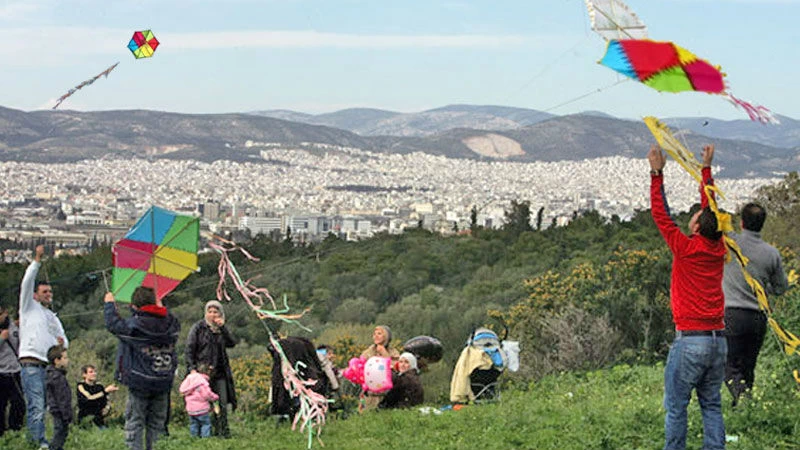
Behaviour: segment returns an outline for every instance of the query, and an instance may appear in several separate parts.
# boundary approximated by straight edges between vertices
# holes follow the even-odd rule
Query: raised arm
[[[703,158],[702,177],[702,181],[700,187],[700,199],[701,207],[704,208],[708,207],[709,202],[704,189],[705,186],[714,186],[714,181],[712,176],[711,163],[712,165],[715,150],[714,145],[710,144],[703,147],[702,160]],[[714,196],[713,191],[710,195]]]
[[[657,146],[653,145],[650,149],[647,156],[651,169],[651,184],[650,188],[651,208],[651,214],[659,230],[672,252],[675,253],[688,244],[688,239],[680,230],[680,229],[670,216],[669,209],[663,186],[663,171],[666,161],[666,157],[663,153]]]
[[[132,330],[120,316],[116,308],[115,300],[113,294],[110,292],[106,292],[104,299],[104,316],[106,327],[111,333],[120,337],[126,337],[130,335]]]
[[[44,252],[44,245],[38,245],[35,250],[34,260],[31,263],[26,270],[20,286],[20,297],[19,310],[21,314],[30,309],[34,301],[33,294],[37,276],[41,266],[41,262]]]

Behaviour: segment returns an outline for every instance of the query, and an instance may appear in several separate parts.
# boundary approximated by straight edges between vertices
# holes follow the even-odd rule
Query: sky
[[[0,82],[5,88],[0,96],[0,106],[28,111],[51,108],[59,96],[118,61],[120,65],[108,76],[81,90],[64,102],[59,108],[87,111],[126,109],[144,109],[190,113],[218,113],[281,109],[318,114],[358,106],[412,113],[451,104],[502,105],[535,109],[562,115],[585,111],[602,111],[622,118],[696,116],[708,116],[724,119],[747,119],[746,114],[718,96],[689,92],[679,94],[659,93],[597,64],[605,50],[605,42],[591,31],[584,0],[67,0],[0,0]],[[648,27],[651,39],[673,41],[724,69],[732,92],[740,98],[764,105],[778,114],[800,119],[800,50],[797,45],[800,40],[800,0],[626,0]],[[136,60],[126,47],[134,31],[151,28],[161,44],[152,58]]]

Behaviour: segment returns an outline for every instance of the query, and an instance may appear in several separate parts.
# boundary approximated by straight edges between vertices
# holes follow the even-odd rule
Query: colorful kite
[[[626,4],[619,0],[586,0],[586,4],[592,29],[595,32],[607,41],[614,39],[647,39],[647,28],[639,18]]]
[[[136,31],[129,42],[128,49],[132,52],[136,59],[152,57],[156,49],[159,45],[159,41],[155,37],[151,30],[144,30],[140,31]]]
[[[118,66],[119,62],[117,62],[102,72],[95,76],[89,79],[84,81],[78,85],[71,89],[65,94],[58,98],[55,105],[51,109],[56,109],[64,100],[72,95],[79,90],[86,86],[90,85],[94,82],[101,77],[107,77],[112,70]]]
[[[689,51],[671,42],[661,42],[649,40],[629,39],[613,39],[608,42],[607,51],[599,63],[633,79],[641,82],[659,91],[665,92],[697,91],[720,95],[747,112],[751,120],[766,123],[779,123],[770,110],[762,106],[752,104],[735,97],[729,92],[722,73],[719,66],[714,66],[707,61],[699,58]]]
[[[199,218],[181,215],[153,206],[144,214],[119,242],[112,247],[113,266],[111,290],[118,301],[129,302],[134,289],[139,286],[150,287],[154,289],[159,300],[176,288],[183,279],[198,270],[197,257],[199,238]]]

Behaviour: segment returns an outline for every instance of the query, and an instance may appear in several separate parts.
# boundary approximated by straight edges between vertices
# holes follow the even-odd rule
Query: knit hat
[[[391,330],[388,326],[384,325],[379,325],[375,327],[383,330],[386,336],[386,341],[383,345],[388,345],[392,338],[392,334]]]
[[[222,305],[219,301],[215,300],[209,300],[205,305],[204,309],[204,313],[207,313],[209,308],[213,307],[218,309],[219,313],[222,318],[225,318],[225,315],[224,310]]]
[[[417,360],[416,356],[411,353],[407,352],[405,352],[400,355],[399,359],[405,359],[409,364],[411,370],[417,371],[418,369]]]

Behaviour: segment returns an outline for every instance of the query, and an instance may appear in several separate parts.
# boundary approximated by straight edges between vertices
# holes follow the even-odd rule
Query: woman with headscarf
[[[368,359],[373,356],[390,357],[393,363],[398,359],[399,353],[395,349],[388,347],[392,337],[390,327],[383,325],[377,325],[373,331],[373,344],[368,347],[361,355],[362,358]],[[365,397],[360,411],[375,409],[383,398],[384,394],[379,394],[368,392]]]
[[[216,415],[214,422],[214,435],[229,438],[230,434],[227,418],[227,405],[231,404],[234,411],[237,405],[233,378],[226,349],[235,346],[235,340],[225,325],[225,316],[222,304],[218,301],[213,300],[206,303],[204,310],[205,314],[204,318],[193,325],[187,338],[185,354],[187,369],[190,373],[196,372],[197,366],[202,363],[206,364],[211,367],[210,384],[211,388],[219,397],[219,411]]]
[[[415,406],[421,404],[424,399],[424,393],[422,385],[418,375],[417,359],[413,354],[406,352],[400,355],[397,365],[397,372],[394,372],[392,377],[393,385],[392,389],[388,391],[379,405],[380,408],[401,408]]]

